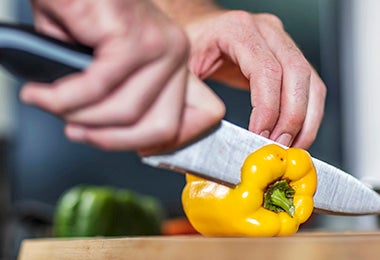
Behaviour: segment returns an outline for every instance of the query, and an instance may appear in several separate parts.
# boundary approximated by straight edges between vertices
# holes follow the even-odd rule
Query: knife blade
[[[248,155],[259,148],[267,144],[277,143],[273,141],[248,131],[227,121],[223,121],[214,129],[201,138],[196,140],[184,147],[169,153],[149,156],[142,158],[143,163],[156,167],[164,168],[184,173],[191,173],[203,177],[207,179],[234,186],[240,183],[241,166]],[[380,214],[380,196],[373,190],[351,175],[327,163],[315,158],[312,158],[318,177],[318,181],[317,190],[314,196],[315,210],[321,212],[343,215],[357,215]]]
[[[223,120],[216,128],[211,130],[203,136],[184,147],[170,153],[150,156],[142,158],[142,162],[151,166],[165,168],[183,173],[191,173],[232,186],[237,185],[240,181],[240,169],[247,155],[264,145],[274,142]],[[71,73],[83,70],[91,63],[93,58],[91,49],[86,47],[63,42],[37,32],[30,26],[4,23],[0,23],[0,64],[8,71],[15,76],[29,81],[50,82]],[[339,169],[313,157],[318,176],[318,184],[316,193],[314,197],[316,210],[333,214],[352,215],[380,214],[380,196],[353,176]]]

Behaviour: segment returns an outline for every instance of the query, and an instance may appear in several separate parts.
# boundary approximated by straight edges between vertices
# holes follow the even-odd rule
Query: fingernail
[[[286,145],[284,146],[289,146],[291,142],[292,138],[292,136],[290,134],[286,133],[281,135],[277,138],[277,140],[276,141],[281,144]]]
[[[84,128],[77,126],[70,126],[68,127],[67,127],[65,132],[67,137],[72,141],[77,142],[81,142],[84,140],[85,132]]]
[[[266,138],[269,138],[270,134],[269,130],[265,130],[261,132],[260,135]]]

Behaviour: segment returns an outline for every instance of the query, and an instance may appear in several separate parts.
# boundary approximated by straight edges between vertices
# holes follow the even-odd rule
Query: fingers
[[[293,146],[298,147],[305,149],[308,149],[312,144],[316,138],[320,125],[322,121],[324,112],[325,105],[325,101],[327,90],[325,85],[313,68],[311,76],[310,95],[307,111],[307,114],[302,128],[293,142]]]
[[[325,96],[325,88],[319,76],[315,73],[303,54],[285,31],[281,22],[277,17],[269,14],[253,14],[242,11],[226,11],[221,14],[217,13],[212,19],[208,17],[201,20],[193,26],[188,27],[193,45],[190,67],[194,72],[203,77],[209,76],[214,79],[243,88],[247,86],[248,80],[251,93],[252,109],[249,126],[249,130],[288,146],[295,144],[306,147],[315,139],[316,132],[320,125]],[[310,80],[312,74],[314,79]]]
[[[268,138],[277,122],[280,112],[281,96],[282,92],[281,85],[282,70],[281,66],[267,46],[264,40],[258,35],[255,41],[260,41],[260,45],[256,45],[255,51],[250,48],[247,51],[251,49],[250,56],[245,56],[247,60],[240,58],[241,66],[244,66],[243,73],[249,79],[250,85],[252,110],[250,119],[249,130],[262,135]],[[251,65],[249,60],[255,59],[255,63]]]
[[[55,38],[70,42],[72,39],[70,35],[63,27],[58,24],[49,16],[40,9],[39,8],[35,8],[33,9],[34,13],[34,24],[36,28],[36,30],[40,32],[51,36]]]
[[[174,109],[181,104],[178,98],[179,94],[185,99],[185,92],[180,90],[178,83],[184,82],[184,77],[188,74],[183,71],[177,74],[176,78],[169,82],[163,93],[153,106],[151,110],[136,124],[132,126],[108,127],[101,127],[95,128],[70,125],[66,126],[66,135],[72,140],[88,143],[109,150],[140,150],[142,154],[147,154],[178,146],[190,140],[221,120],[224,115],[225,111],[223,102],[203,83],[192,76],[188,79],[189,85],[185,105],[182,110]],[[178,111],[183,111],[179,115]]]
[[[164,143],[171,142],[177,135],[181,117],[183,112],[183,107],[186,91],[186,81],[187,73],[186,69],[182,69],[173,76],[162,91],[160,95],[148,111],[135,124],[128,126],[121,126],[87,127],[79,127],[75,128],[69,125],[65,132],[70,140],[85,142],[107,150],[133,150],[150,146],[155,146]],[[79,130],[82,131],[81,136],[76,136]]]
[[[147,152],[183,144],[220,120],[224,114],[224,104],[204,85],[190,81],[186,90],[187,71],[185,67],[188,47],[186,40],[180,40],[168,21],[154,10],[154,6],[144,1],[112,0],[114,9],[106,9],[108,1],[99,1],[98,5],[89,0],[80,1],[66,0],[49,1],[45,0],[33,0],[45,4],[41,10],[62,20],[62,26],[72,29],[69,35],[80,42],[95,48],[95,61],[85,72],[67,77],[48,86],[34,83],[27,85],[21,93],[22,100],[61,116],[69,122],[65,133],[73,140],[89,143],[105,149],[120,150],[136,150]],[[248,84],[251,91],[252,112],[249,126],[250,130],[288,146],[295,145],[306,148],[313,142],[322,119],[326,89],[323,83],[296,45],[284,30],[280,20],[271,14],[255,15],[241,11],[215,12],[216,19],[202,26],[202,19],[189,30],[192,41],[192,57],[189,66],[201,78],[212,77],[245,88]],[[58,2],[68,4],[66,15],[57,11]],[[48,24],[55,20],[39,19],[41,23]],[[69,17],[85,17],[77,23]],[[95,25],[98,33],[85,29]],[[46,26],[46,30],[59,34]],[[150,19],[152,13],[156,19]]]
[[[263,23],[259,28],[269,47],[282,68],[282,82],[280,104],[279,115],[275,127],[271,130],[270,138],[289,147],[292,144],[294,139],[302,129],[308,109],[310,85],[310,78],[312,69],[308,62],[295,44],[278,23],[277,21],[272,19],[267,23]]]
[[[222,100],[206,85],[196,77],[190,73],[188,80],[188,86],[186,98],[186,104],[182,124],[176,141],[175,146],[181,145],[196,137],[221,121],[225,114],[226,110],[225,106]]]
[[[323,116],[326,94],[326,87],[323,82],[296,45],[283,29],[280,21],[275,17],[271,15],[261,15],[265,22],[261,24],[260,31],[282,67],[282,80],[280,113],[276,125],[272,131],[270,138],[278,142],[288,146],[292,145],[306,149],[310,147],[317,135]]]
[[[271,134],[278,121],[280,113],[281,98],[283,93],[282,86],[282,77],[283,73],[281,64],[275,56],[260,33],[250,33],[250,38],[233,45],[235,50],[231,55],[233,59],[239,66],[243,75],[249,80],[251,95],[252,110],[250,119],[249,130],[262,135],[268,138]]]
[[[139,152],[142,155],[146,155],[166,151],[181,146],[198,137],[215,125],[221,121],[225,114],[226,109],[222,100],[206,85],[196,77],[190,73],[188,80],[188,85],[186,99],[186,103],[179,130],[177,137],[169,143],[159,146],[150,147],[147,149],[140,149]]]
[[[90,66],[84,73],[75,74],[54,82],[51,86],[46,84],[30,83],[26,85],[21,92],[21,97],[24,102],[34,105],[53,113],[61,115],[71,110],[74,110],[98,101],[107,97],[124,80],[134,73],[136,69],[152,62],[157,59],[156,54],[139,48],[140,44],[130,41],[126,43],[122,43],[122,39],[116,39],[111,42],[104,43],[94,58],[94,62]],[[125,52],[125,56],[119,54]]]
[[[53,113],[62,116],[68,113],[93,104],[98,103],[112,95],[135,74],[144,74],[144,69],[154,63],[164,61],[164,66],[160,69],[152,71],[157,74],[162,74],[160,82],[162,82],[166,75],[170,75],[178,66],[184,66],[188,53],[188,41],[182,30],[169,22],[170,21],[156,10],[150,7],[148,2],[133,1],[136,6],[137,12],[132,12],[131,17],[125,17],[129,13],[122,12],[133,8],[132,4],[128,6],[125,1],[115,0],[105,6],[115,5],[114,9],[110,8],[101,13],[98,9],[100,4],[95,4],[91,1],[65,1],[70,3],[69,10],[73,9],[73,13],[63,14],[56,10],[61,1],[41,1],[42,5],[54,14],[57,13],[64,17],[62,23],[71,24],[70,19],[76,11],[80,13],[84,6],[89,8],[88,12],[78,24],[70,25],[66,30],[71,30],[73,35],[79,38],[93,39],[87,41],[94,44],[94,59],[93,63],[84,72],[69,76],[52,84],[41,84],[31,83],[26,85],[21,92],[21,97],[24,102],[34,105]],[[115,13],[116,17],[110,19],[113,21],[117,20],[119,24],[125,24],[126,29],[122,31],[114,28],[119,26],[110,26],[114,29],[107,30],[109,13]],[[157,95],[162,85],[156,84],[150,92],[145,89],[149,96],[140,103],[151,103],[153,94]],[[90,30],[85,25],[92,21],[100,31]],[[131,29],[127,29],[129,20],[136,20],[137,25]],[[135,13],[147,12],[145,20]],[[145,75],[148,82],[151,75]],[[103,20],[103,13],[108,13]],[[148,5],[141,9],[140,5]],[[136,86],[135,89],[141,86]]]
[[[250,81],[252,107],[249,129],[255,132],[287,146],[293,145],[296,138],[298,146],[307,147],[313,142],[320,125],[325,96],[323,92],[322,82],[317,74],[313,71],[313,82],[311,82],[312,68],[300,50],[284,30],[280,20],[274,15],[254,15],[253,18],[258,32],[253,33],[252,46],[248,47],[250,54],[241,56],[247,57],[247,61],[237,55],[238,61],[243,73]],[[248,53],[246,49],[240,47],[236,50]]]
[[[71,140],[88,143],[107,150],[138,150],[150,147],[165,147],[182,142],[200,132],[207,126],[215,122],[215,110],[201,123],[202,114],[191,118],[191,122],[185,127],[180,126],[183,121],[189,122],[187,114],[196,114],[188,111],[202,110],[206,104],[212,104],[211,100],[203,100],[204,104],[197,104],[200,108],[194,108],[186,97],[187,76],[188,72],[186,67],[189,51],[189,42],[183,30],[174,24],[148,1],[124,0],[100,1],[96,2],[89,0],[78,1],[66,0],[49,1],[45,0],[33,0],[34,7],[38,9],[37,14],[42,31],[53,34],[49,22],[57,22],[57,26],[66,29],[75,41],[94,48],[94,61],[85,71],[65,77],[51,84],[28,83],[20,93],[23,101],[41,108],[61,117],[67,121],[66,134]],[[189,131],[188,135],[180,131]],[[193,127],[200,127],[195,131]],[[64,5],[66,9],[60,9]],[[202,99],[198,96],[197,101]]]
[[[128,125],[136,123],[143,116],[146,111],[154,102],[168,82],[176,73],[178,64],[171,59],[161,59],[146,66],[130,76],[116,89],[110,94],[108,98],[104,98],[100,101],[85,107],[82,109],[78,109],[71,113],[67,113],[64,117],[68,122],[89,125],[105,126],[106,125]],[[179,88],[181,82],[176,80]],[[179,69],[184,71],[184,65]]]
[[[239,11],[237,12],[229,12],[225,18],[229,22],[224,29],[227,31],[226,38],[221,39],[219,44],[222,53],[228,56],[230,61],[238,65],[241,72],[237,75],[243,75],[249,82],[251,93],[252,110],[249,128],[252,131],[262,135],[268,138],[278,119],[280,111],[280,105],[282,77],[282,67],[258,29],[257,24],[253,23],[251,14]],[[239,77],[234,77],[236,83]],[[240,85],[245,86],[240,79]]]

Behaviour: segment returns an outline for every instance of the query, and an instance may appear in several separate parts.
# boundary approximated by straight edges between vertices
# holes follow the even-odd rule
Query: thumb
[[[140,151],[139,152],[140,156],[145,156],[170,150],[180,146],[182,146],[198,137],[221,121],[225,114],[225,106],[223,102],[207,85],[194,75],[190,73],[188,77],[187,85],[186,104],[183,113],[181,125],[176,139],[173,143],[167,144],[163,147],[154,147]]]
[[[191,107],[194,109],[204,113],[208,115],[210,120],[212,120],[215,124],[219,121],[224,117],[225,113],[225,106],[223,102],[212,90],[212,89],[192,73],[189,73],[187,85],[186,106]]]

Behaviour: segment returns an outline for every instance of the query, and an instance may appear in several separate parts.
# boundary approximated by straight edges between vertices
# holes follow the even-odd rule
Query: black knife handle
[[[32,26],[17,24],[0,23],[0,64],[9,72],[15,76],[26,81],[51,82],[57,79],[72,73],[84,70],[92,61],[93,57],[93,53],[92,49],[81,45],[77,45],[61,41],[51,37],[42,34],[35,31]]]

